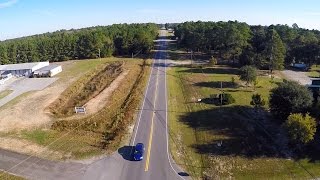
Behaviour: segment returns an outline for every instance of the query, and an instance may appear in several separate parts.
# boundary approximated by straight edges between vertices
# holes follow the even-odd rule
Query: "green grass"
[[[13,99],[4,105],[0,107],[0,111],[3,109],[5,109],[9,107],[11,107],[15,105],[21,101],[23,99],[31,94],[35,92],[36,91],[31,91],[24,93]]]
[[[24,180],[24,178],[17,176],[7,173],[4,172],[0,170],[0,179],[7,180]]]
[[[313,65],[309,71],[307,73],[309,77],[320,77],[320,66],[318,65]]]
[[[274,150],[270,149],[272,142],[267,138],[263,144],[260,139],[265,136],[255,121],[257,121],[253,115],[254,110],[249,106],[252,94],[260,92],[267,103],[269,94],[271,88],[276,87],[276,82],[280,82],[280,79],[276,79],[272,83],[268,77],[258,77],[258,84],[256,90],[251,87],[243,87],[236,74],[237,69],[219,69],[206,68],[202,69],[183,67],[173,67],[168,72],[169,112],[170,145],[172,154],[176,162],[181,165],[184,169],[196,179],[202,179],[205,175],[216,176],[212,178],[259,179],[303,179],[312,178],[294,161],[276,157]],[[223,91],[231,94],[236,100],[236,104],[220,107],[211,104],[201,103],[194,103],[199,98],[208,98],[212,94],[216,94],[220,92],[220,82],[223,81]],[[320,163],[310,163],[306,158],[298,161],[311,172],[317,176],[320,176]],[[236,81],[239,85],[236,87],[230,87],[231,77],[236,77]],[[223,148],[216,147],[216,143],[223,141]],[[264,115],[267,119],[270,116]]]
[[[5,91],[1,91],[0,94],[0,99],[4,98],[5,97],[13,92],[12,90],[3,90]]]
[[[82,159],[93,156],[98,155],[104,153],[101,149],[95,146],[94,146],[96,142],[99,137],[92,135],[92,133],[81,134],[73,132],[64,132],[63,134],[57,131],[51,130],[33,129],[35,130],[25,130],[21,132],[20,137],[40,145],[45,146],[49,149],[53,151],[58,152],[64,156],[60,157],[49,157],[51,159]],[[45,153],[47,152],[41,152],[42,154],[38,154],[39,156],[44,157],[48,157]]]

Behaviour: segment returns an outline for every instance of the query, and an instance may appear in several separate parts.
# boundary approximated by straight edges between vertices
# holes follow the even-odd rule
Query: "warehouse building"
[[[49,66],[49,61],[47,61],[45,62],[25,63],[17,64],[13,64],[1,65],[0,68],[0,75],[3,74],[10,74],[14,76],[23,76],[30,77],[33,73],[35,71],[44,67]]]
[[[34,77],[51,77],[61,72],[62,71],[62,67],[60,65],[52,64],[51,65],[43,67],[39,69],[34,71],[33,74]]]

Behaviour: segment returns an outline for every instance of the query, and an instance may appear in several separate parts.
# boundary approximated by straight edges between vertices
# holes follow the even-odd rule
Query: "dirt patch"
[[[62,83],[60,82],[41,91],[37,91],[30,94],[26,97],[23,97],[20,102],[10,107],[5,108],[2,110],[0,112],[2,116],[0,120],[0,131],[4,131],[7,132],[13,130],[19,130],[31,128],[37,126],[42,126],[49,123],[51,121],[51,117],[49,116],[48,112],[45,112],[45,107],[52,103],[56,99],[58,94],[62,93],[65,88],[66,88],[68,83]]]
[[[77,61],[71,61],[69,62],[59,63],[65,71],[61,73],[61,75],[65,74],[65,76],[57,76],[61,78],[55,82],[48,87],[40,91],[34,91],[30,93],[26,96],[21,97],[18,102],[16,102],[9,106],[2,106],[0,112],[1,116],[0,121],[0,132],[7,132],[15,130],[17,131],[36,127],[47,126],[49,127],[52,120],[49,111],[47,111],[46,107],[53,103],[66,88],[81,76],[85,72],[76,74],[71,72],[73,69],[77,68]]]
[[[128,71],[124,71],[106,88],[98,95],[93,98],[83,106],[87,107],[86,108],[86,113],[88,114],[92,114],[97,112],[107,105],[109,97],[111,96],[113,91],[115,91],[118,87],[119,85],[126,76],[128,73]]]
[[[12,138],[8,137],[4,138],[5,137],[0,137],[0,146],[1,148],[13,151],[24,154],[35,155],[39,155],[40,153],[42,158],[57,159],[62,159],[63,157],[63,155],[61,153],[47,149],[47,148],[28,141],[26,140]],[[46,153],[41,153],[44,152]]]

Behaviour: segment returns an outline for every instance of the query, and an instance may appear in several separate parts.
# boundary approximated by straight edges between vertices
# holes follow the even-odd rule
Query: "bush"
[[[214,57],[212,55],[209,61],[209,63],[212,67],[213,66],[217,65],[217,59]]]
[[[316,130],[316,122],[314,118],[313,118],[308,114],[307,114],[304,116],[300,113],[296,114],[290,114],[285,124],[286,129],[287,127],[288,133],[292,141],[305,144],[313,140]]]
[[[257,108],[259,108],[265,105],[265,100],[263,99],[262,98],[260,94],[254,94],[253,96],[252,94],[252,99],[250,103],[250,104]]]
[[[220,94],[219,97],[219,101],[220,101],[219,103],[221,104],[221,97],[222,99],[222,105],[228,105],[234,103],[235,103],[235,99],[233,98],[231,94],[227,93],[222,93],[224,94]]]

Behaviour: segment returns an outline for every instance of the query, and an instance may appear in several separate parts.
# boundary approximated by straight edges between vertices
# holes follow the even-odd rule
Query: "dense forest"
[[[282,69],[283,67],[292,63],[304,63],[308,65],[316,64],[320,64],[320,32],[316,30],[310,30],[299,28],[297,24],[293,24],[292,27],[285,25],[257,26],[249,26],[248,24],[235,21],[221,22],[199,22],[185,22],[175,27],[175,35],[178,39],[178,43],[180,47],[189,50],[202,52],[210,54],[220,59],[230,61],[230,63],[239,62],[240,65],[254,65],[259,68],[264,69]]]
[[[82,59],[103,57],[107,57],[113,55],[128,55],[140,53],[147,53],[153,48],[153,40],[157,37],[159,27],[155,24],[115,24],[117,25],[105,26],[100,26],[74,30],[63,30],[51,33],[48,33],[20,38],[0,42],[0,64],[33,62],[42,61],[63,61],[73,59]]]

